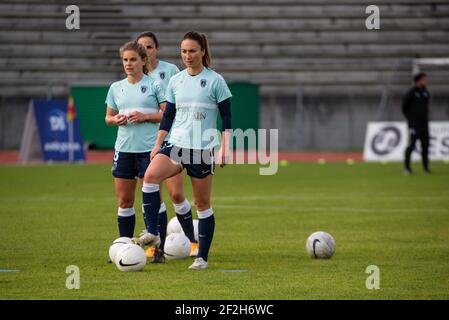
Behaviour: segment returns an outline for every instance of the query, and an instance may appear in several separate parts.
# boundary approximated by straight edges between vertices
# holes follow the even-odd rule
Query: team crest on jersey
[[[206,79],[201,79],[200,82],[201,87],[205,88],[204,87],[208,84],[207,83]]]
[[[145,86],[141,86],[141,92],[144,93],[147,91],[147,87]]]
[[[163,80],[165,77],[165,72],[160,72],[159,74],[161,79]]]

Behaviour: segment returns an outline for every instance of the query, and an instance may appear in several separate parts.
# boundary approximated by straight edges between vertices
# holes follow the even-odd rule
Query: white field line
[[[317,198],[320,200],[342,200],[348,197],[361,198],[365,196],[358,194],[343,194],[336,196],[331,196],[324,194],[314,194],[312,195],[259,195],[237,196],[224,196],[212,197],[212,201],[235,202],[243,201],[262,200],[270,201],[273,200],[313,200]],[[399,200],[426,200],[430,201],[439,200],[447,200],[449,205],[449,197],[441,195],[423,196],[417,196],[413,195],[405,196],[399,196],[379,195],[367,194],[366,198],[372,199],[377,198],[384,200],[394,201]]]
[[[393,213],[397,212],[414,213],[449,213],[449,209],[428,208],[424,209],[414,208],[374,208],[352,207],[293,207],[285,205],[270,206],[244,205],[237,205],[217,204],[212,203],[212,208],[233,209],[239,209],[268,211],[299,212],[335,212],[358,213],[362,212],[367,213]]]

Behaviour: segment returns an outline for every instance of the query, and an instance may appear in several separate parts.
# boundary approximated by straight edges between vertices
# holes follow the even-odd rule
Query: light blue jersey
[[[219,103],[233,96],[232,95],[223,77],[214,71],[205,67],[200,73],[194,76],[189,75],[186,69],[173,76],[170,80],[166,92],[167,101],[176,105],[176,115],[171,130],[171,135],[169,142],[178,147],[193,149],[210,149],[219,144],[219,139],[212,138],[211,133],[215,134],[217,138],[218,133],[216,127],[216,123]]]
[[[120,81],[115,82],[110,86],[105,103],[109,107],[115,110],[120,114],[128,115],[133,112],[136,111],[146,114],[158,113],[160,110],[160,104],[166,101],[164,92],[159,82],[146,75],[145,74],[137,84],[131,84],[126,78]],[[159,127],[159,123],[128,123],[126,125],[118,127],[117,137],[115,147],[115,151],[125,152],[138,153],[151,151],[154,145]]]
[[[164,90],[164,93],[172,76],[178,73],[179,71],[178,67],[175,65],[164,61],[158,60],[158,63],[157,68],[147,74],[159,82]]]
[[[179,70],[177,66],[173,64],[164,61],[158,60],[158,63],[157,68],[147,74],[152,77],[152,78],[160,83],[163,90],[166,91],[170,78],[179,72]],[[169,140],[170,136],[170,132],[166,137],[167,138],[164,139]]]

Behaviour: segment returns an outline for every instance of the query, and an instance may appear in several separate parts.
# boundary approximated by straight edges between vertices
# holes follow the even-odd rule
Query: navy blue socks
[[[148,232],[154,235],[158,235],[158,217],[161,204],[160,199],[159,184],[143,183],[142,190],[142,203],[144,214],[145,224]]]
[[[215,220],[212,208],[202,211],[197,212],[199,220],[198,228],[199,234],[199,251],[197,257],[201,257],[207,262],[209,250],[212,242],[215,226]]]
[[[132,238],[134,233],[135,223],[135,212],[134,208],[120,208],[119,206],[118,211],[118,225],[119,233],[120,237],[127,237]]]

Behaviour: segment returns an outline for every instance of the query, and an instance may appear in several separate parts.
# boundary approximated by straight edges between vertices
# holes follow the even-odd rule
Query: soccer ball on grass
[[[310,235],[307,240],[306,245],[306,249],[308,254],[311,258],[320,259],[328,259],[332,257],[335,252],[336,248],[336,243],[333,237],[329,233],[322,231],[317,231]]]
[[[143,269],[146,265],[147,259],[145,252],[139,245],[133,244],[125,244],[120,248],[115,257],[115,263],[117,267],[120,271],[126,271],[124,272],[133,271],[139,271]]]
[[[183,259],[189,257],[191,248],[191,244],[188,238],[182,233],[173,233],[168,235],[164,246],[164,250],[165,256],[167,260]]]
[[[131,244],[132,242],[131,238],[125,237],[121,237],[114,240],[109,248],[109,257],[111,262],[114,263],[115,263],[115,258],[118,251],[126,244]]]

